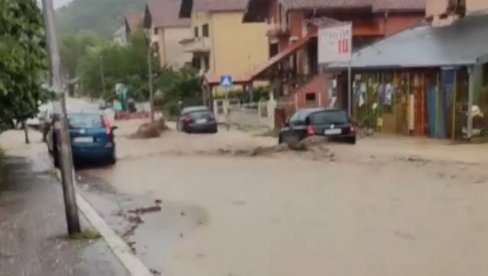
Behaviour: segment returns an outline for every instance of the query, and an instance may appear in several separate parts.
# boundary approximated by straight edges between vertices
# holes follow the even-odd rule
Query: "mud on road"
[[[142,142],[119,140],[120,160],[116,167],[84,171],[80,173],[112,187],[112,198],[98,194],[89,196],[99,212],[109,221],[118,216],[92,199],[98,196],[101,202],[116,202],[124,212],[157,204],[162,210],[139,215],[141,220],[129,239],[138,254],[149,267],[165,275],[324,275],[485,275],[488,271],[485,261],[488,252],[488,241],[486,237],[488,208],[485,200],[488,189],[485,157],[478,154],[480,146],[457,147],[431,141],[411,139],[399,142],[386,138],[360,140],[357,146],[329,144],[325,152],[334,154],[334,160],[316,160],[301,152],[243,155],[237,153],[258,148],[276,148],[276,139],[257,137],[234,131],[223,131],[217,135],[186,135],[175,132],[166,133],[159,138]],[[120,227],[112,221],[113,228]]]

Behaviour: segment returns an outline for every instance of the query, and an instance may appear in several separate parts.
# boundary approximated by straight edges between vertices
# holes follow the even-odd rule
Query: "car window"
[[[83,128],[103,128],[103,122],[102,117],[98,114],[70,114],[68,115],[69,127],[72,128],[78,129]]]
[[[341,110],[333,110],[329,111],[326,111],[318,112],[310,114],[309,119],[310,117],[310,122],[315,125],[326,124],[344,124],[348,122],[348,117],[346,112]]]
[[[195,119],[198,118],[206,118],[210,116],[211,116],[211,112],[209,111],[203,110],[201,111],[196,111],[189,113],[191,117]]]
[[[291,118],[290,116],[289,122],[291,123],[295,123],[298,122],[303,121],[304,117],[303,119],[303,113],[301,112],[297,112],[293,114]]]

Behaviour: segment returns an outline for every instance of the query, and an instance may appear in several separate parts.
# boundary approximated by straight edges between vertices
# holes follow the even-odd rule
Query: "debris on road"
[[[137,132],[131,135],[130,134],[130,138],[135,139],[143,139],[156,138],[160,137],[161,133],[170,130],[168,126],[167,126],[164,118],[162,118],[157,121],[144,123],[138,128]]]
[[[156,276],[161,275],[161,272],[157,270],[153,269],[150,269],[150,272],[154,275]]]
[[[157,205],[155,206],[148,207],[142,208],[138,208],[133,210],[129,210],[128,213],[140,215],[143,215],[147,213],[153,212],[157,212],[161,211],[162,207]]]
[[[259,146],[251,148],[241,149],[225,149],[221,148],[216,152],[221,155],[244,156],[250,157],[265,156],[271,156],[275,154],[290,152],[300,152],[307,153],[311,154],[313,160],[321,160],[326,159],[334,161],[335,154],[330,151],[326,146],[327,140],[322,137],[309,137],[307,138],[292,144],[283,143],[279,145],[273,146]]]

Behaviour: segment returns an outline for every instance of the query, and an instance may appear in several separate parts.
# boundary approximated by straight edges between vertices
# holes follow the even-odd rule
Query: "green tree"
[[[45,38],[45,34],[43,27],[42,16],[35,0],[26,0],[22,1],[10,0],[4,0],[0,2],[0,130],[6,128],[15,127],[17,124],[37,115],[39,105],[48,98],[50,94],[46,90],[42,88],[42,80],[43,74],[47,68],[47,58]]]
[[[201,78],[194,69],[185,67],[178,71],[174,71],[170,69],[163,69],[155,82],[155,88],[159,91],[161,95],[158,95],[158,102],[161,107],[169,116],[175,116],[178,110],[177,102],[182,101],[184,106],[198,105],[202,104],[201,98],[202,100]]]
[[[148,100],[148,89],[147,46],[146,36],[142,30],[136,33],[131,37],[129,45],[124,47],[113,44],[106,46],[95,51],[86,56],[81,66],[81,84],[82,94],[95,98],[103,98],[106,100],[112,100],[116,97],[114,89],[116,83],[123,83],[129,87],[130,96],[138,100]],[[155,79],[160,73],[157,58],[152,58],[153,72]]]
[[[64,72],[68,78],[73,78],[78,75],[78,71],[81,61],[88,53],[92,49],[100,46],[104,42],[96,34],[89,32],[83,32],[76,35],[66,35],[61,38],[60,43],[60,54]]]
[[[145,33],[141,30],[133,34],[128,45],[123,47],[113,44],[102,48],[95,52],[88,54],[84,59],[81,66],[81,90],[82,94],[93,98],[102,98],[108,101],[115,100],[115,87],[116,83],[122,83],[129,87],[129,97],[133,98],[137,101],[147,101],[149,97],[147,58],[148,52],[148,42]],[[154,90],[160,92],[157,98],[159,107],[164,109],[169,115],[174,115],[177,109],[177,102],[181,100],[186,105],[201,104],[201,79],[195,70],[188,68],[184,68],[178,71],[175,71],[169,68],[161,68],[158,61],[158,57],[154,56],[152,60]]]

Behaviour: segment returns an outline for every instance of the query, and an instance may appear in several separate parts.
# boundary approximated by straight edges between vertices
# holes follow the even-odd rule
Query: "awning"
[[[478,63],[482,57],[488,54],[488,15],[482,16],[469,16],[445,27],[435,27],[424,25],[411,28],[381,40],[353,53],[351,64],[352,68],[372,69],[411,68],[443,67],[472,65]],[[326,70],[343,69],[347,68],[348,64],[336,63],[322,65]]]
[[[313,38],[317,37],[317,33],[313,33],[306,36],[300,40],[290,45],[285,49],[274,56],[265,63],[258,67],[252,75],[251,77],[253,80],[255,79],[264,72],[268,69],[282,60],[288,57],[295,52],[303,47]]]

